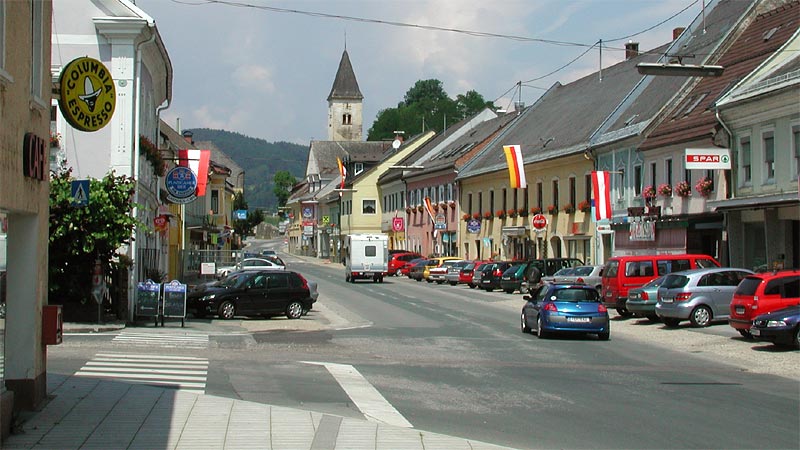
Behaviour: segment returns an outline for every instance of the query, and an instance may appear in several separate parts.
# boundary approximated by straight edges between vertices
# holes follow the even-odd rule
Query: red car
[[[401,275],[405,276],[409,276],[409,272],[412,266],[413,266],[418,263],[421,263],[427,261],[427,258],[422,257],[418,257],[409,261],[399,269],[398,268],[398,273]]]
[[[800,304],[800,269],[760,273],[747,276],[739,284],[734,293],[730,306],[729,324],[743,336],[749,338],[751,337],[750,328],[755,317],[785,308],[789,306]]]
[[[390,256],[388,264],[388,275],[393,276],[397,276],[398,273],[401,273],[401,269],[406,266],[407,266],[410,261],[421,257],[421,255],[417,253],[411,252],[404,252],[402,253],[395,253]]]
[[[459,284],[466,284],[473,288],[473,277],[475,268],[485,261],[476,260],[471,262],[466,266],[462,268],[459,274]]]

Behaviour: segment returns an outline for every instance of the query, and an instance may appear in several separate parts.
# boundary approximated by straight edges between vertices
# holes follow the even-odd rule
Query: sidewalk
[[[39,411],[29,414],[16,432],[3,444],[3,448],[68,449],[237,449],[247,448],[275,450],[370,449],[426,449],[501,449],[505,447],[408,428],[402,428],[368,421],[208,395],[202,395],[156,387],[95,379],[48,375],[49,402]]]

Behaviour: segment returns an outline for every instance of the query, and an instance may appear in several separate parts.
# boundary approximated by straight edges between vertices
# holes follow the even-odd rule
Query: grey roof
[[[362,100],[363,96],[359,88],[347,51],[344,49],[339,65],[334,82],[327,100],[330,101],[334,99],[351,99]]]
[[[384,141],[311,141],[308,157],[306,175],[323,175],[338,174],[338,168],[337,157],[344,161],[368,163],[380,161],[384,157],[384,153],[391,148],[391,143]]]
[[[507,165],[502,145],[521,145],[525,163],[546,160],[584,150],[588,145],[589,139],[641,79],[635,66],[641,62],[654,62],[660,57],[654,54],[644,53],[602,70],[602,80],[597,72],[565,85],[557,83],[552,87],[535,103],[523,111],[520,118],[495,139],[458,174],[458,179],[465,178],[504,169]]]

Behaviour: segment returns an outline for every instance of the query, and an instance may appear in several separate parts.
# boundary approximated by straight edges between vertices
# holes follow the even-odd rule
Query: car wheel
[[[521,312],[521,329],[522,333],[529,333],[533,330],[528,326],[525,314]]]
[[[616,308],[616,311],[620,316],[624,317],[628,317],[632,316],[632,313],[628,310],[625,308]]]
[[[692,312],[689,318],[692,325],[696,327],[706,327],[710,325],[712,316],[711,310],[705,306],[697,306]]]
[[[475,289],[477,286],[474,284],[470,284],[472,283],[468,284],[469,288],[471,289]]]
[[[428,279],[426,279],[427,284],[428,283],[432,283],[432,280]]]
[[[449,284],[452,286],[456,286],[458,284],[455,282],[450,282]]]
[[[654,314],[649,314],[651,315],[646,315],[646,318],[651,322],[659,322],[660,320],[660,318],[658,316]]]
[[[680,322],[680,319],[672,318],[662,318],[663,323],[668,327],[669,327],[673,328],[678,326]]]
[[[422,281],[421,278],[416,278],[414,279],[418,282],[421,282]]]
[[[514,289],[505,289],[505,291],[504,292],[508,294],[512,294],[514,291]]]
[[[794,340],[793,344],[796,348],[800,348],[800,326],[798,326],[794,334]]]
[[[220,306],[218,312],[219,318],[227,320],[232,319],[235,315],[235,306],[232,302],[228,301],[224,301]]]
[[[549,332],[545,331],[542,322],[541,315],[537,320],[537,334],[538,338],[543,339],[548,337],[549,336]]]
[[[440,285],[444,283],[443,281],[436,281],[436,283]]]
[[[748,330],[738,329],[738,331],[742,337],[746,338],[744,339],[752,340],[753,338],[752,334]]]
[[[303,307],[301,303],[296,301],[293,301],[287,306],[286,311],[286,317],[289,319],[299,319],[303,314]]]
[[[610,333],[609,331],[605,331],[607,332],[598,333],[598,336],[599,340],[606,341],[608,341],[610,338]]]
[[[492,292],[493,290],[494,289],[490,287],[487,287],[483,289],[486,290],[488,292]]]

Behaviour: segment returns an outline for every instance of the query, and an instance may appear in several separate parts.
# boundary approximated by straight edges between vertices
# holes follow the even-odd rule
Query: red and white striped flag
[[[340,189],[344,189],[347,172],[346,168],[341,159],[337,157],[337,162],[341,180]]]
[[[210,150],[188,149],[182,149],[178,151],[179,163],[180,166],[189,167],[195,174],[197,178],[196,196],[200,197],[205,195],[206,187],[208,180],[208,172],[210,160]]]
[[[595,202],[595,216],[596,220],[610,219],[612,215],[610,196],[610,173],[606,171],[592,171],[592,183],[593,195]]]
[[[435,223],[434,212],[432,206],[431,200],[429,197],[425,197],[424,201],[424,205],[426,210],[427,211],[431,221]]]
[[[508,145],[503,147],[507,162],[509,171],[510,183],[511,188],[518,188],[523,189],[527,187],[526,179],[525,175],[523,158],[521,152],[521,145]]]

